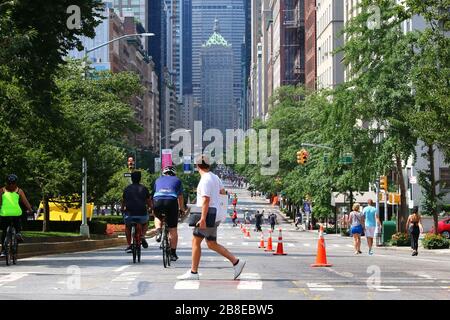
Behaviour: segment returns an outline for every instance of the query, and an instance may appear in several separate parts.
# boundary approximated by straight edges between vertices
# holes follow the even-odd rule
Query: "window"
[[[439,177],[441,189],[448,190],[450,190],[450,168],[446,167],[448,168],[441,168],[439,169],[440,173],[440,179]]]

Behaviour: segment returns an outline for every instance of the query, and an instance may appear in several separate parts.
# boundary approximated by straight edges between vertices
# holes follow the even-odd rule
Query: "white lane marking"
[[[312,246],[308,243],[304,243],[303,246],[308,247]]]
[[[261,290],[263,285],[262,281],[260,281],[261,277],[258,273],[242,273],[240,277],[238,286],[237,287],[238,290]]]
[[[6,285],[4,284],[9,283],[15,281],[16,281],[28,275],[27,273],[13,273],[0,277],[0,287]]]
[[[349,244],[345,245],[350,248],[354,248],[354,246]]]
[[[242,242],[242,245],[247,246],[248,244],[248,242]]]
[[[129,265],[125,265],[123,266],[118,268],[113,271],[116,272],[120,272],[128,268],[129,267],[131,266]]]
[[[221,236],[219,236],[218,239],[223,239],[223,237]]]
[[[110,281],[115,282],[131,282],[135,280],[141,273],[142,272],[124,272],[117,277]]]
[[[187,244],[187,242],[182,242],[181,244],[182,246],[186,246]]]
[[[236,237],[232,236],[231,239],[236,239]]]
[[[310,291],[333,291],[335,290],[331,285],[320,283],[307,283],[307,285]]]
[[[442,289],[446,289],[446,290],[450,291],[450,286],[441,286]]]
[[[181,281],[177,281],[175,284],[174,289],[177,290],[195,290],[199,289],[200,283],[198,280],[183,280]]]
[[[435,280],[437,279],[427,274],[423,273],[422,274],[418,274],[418,276],[424,278],[428,280]]]
[[[333,244],[334,247],[340,247],[340,245],[338,244]]]
[[[162,257],[162,255],[155,255],[150,258],[158,259],[161,259]]]
[[[119,235],[118,238],[125,238],[127,236],[123,235]]]
[[[294,247],[294,244],[290,243],[287,243],[287,246],[290,247]]]
[[[3,288],[11,288],[9,289],[13,288],[16,288],[16,286],[3,286]]]
[[[233,242],[227,242],[227,246],[232,246],[233,244]]]
[[[375,286],[372,288],[374,288],[378,291],[385,292],[397,292],[402,290],[395,286]]]

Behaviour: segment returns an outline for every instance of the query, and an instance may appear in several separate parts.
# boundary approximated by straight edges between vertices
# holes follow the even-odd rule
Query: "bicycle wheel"
[[[12,262],[15,266],[17,262],[18,244],[15,234],[14,234],[12,238],[11,252],[12,254]]]
[[[10,236],[7,232],[7,235],[4,242],[5,258],[6,265],[9,266],[10,264],[10,250]]]
[[[141,238],[141,234],[142,230],[140,225],[136,228],[136,232],[135,239],[136,237],[135,244],[136,242],[137,260],[139,264],[141,260],[141,244],[142,246]]]
[[[167,262],[167,245],[166,238],[167,238],[165,226],[164,225],[162,232],[162,241],[161,246],[162,250],[163,262],[164,268],[166,268],[169,266]]]
[[[136,232],[135,225],[132,225],[131,230],[131,238],[132,244],[131,242],[132,249],[133,263],[136,263],[137,247],[135,240],[135,234]]]
[[[141,261],[141,247],[140,244],[137,248],[137,260],[139,264]]]
[[[169,267],[171,263],[171,252],[170,243],[168,237],[168,229],[166,225],[165,230],[165,235],[164,240],[166,244],[165,247],[166,251],[166,255],[165,255],[167,260],[166,262]]]

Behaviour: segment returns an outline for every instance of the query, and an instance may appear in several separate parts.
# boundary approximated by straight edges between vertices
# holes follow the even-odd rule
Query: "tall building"
[[[244,67],[243,74],[244,79],[243,83],[241,108],[242,118],[241,128],[246,129],[251,126],[251,112],[248,107],[249,103],[248,98],[248,92],[251,68],[252,46],[251,48],[252,40],[252,5],[251,1],[244,1],[245,21],[245,36],[243,44],[244,53],[243,66]]]
[[[136,22],[139,22],[143,26],[145,30],[148,30],[148,22],[149,0],[110,0],[113,4],[114,9],[119,16],[131,15],[135,17]],[[150,39],[146,38],[145,40],[145,48],[148,48]]]
[[[342,62],[343,54],[341,53],[334,55],[333,51],[342,46],[344,42],[343,37],[341,33],[344,26],[344,6],[343,0],[317,0],[317,70],[318,88],[334,88],[344,81],[344,67]]]
[[[317,50],[316,41],[316,0],[305,0],[305,87],[314,90],[316,89],[317,75],[316,50]]]
[[[250,119],[261,118],[262,114],[262,98],[261,100],[262,89],[260,81],[262,81],[262,47],[261,43],[262,31],[262,19],[263,15],[261,13],[263,1],[261,0],[252,0],[251,3],[251,65],[249,78],[250,86],[249,109]]]
[[[262,112],[264,119],[268,113],[269,107],[269,98],[271,97],[273,90],[273,85],[271,69],[272,69],[272,53],[273,41],[272,37],[273,21],[273,16],[272,11],[270,5],[270,0],[262,0],[261,13],[261,34],[260,41],[262,49],[262,53],[261,57],[262,63],[262,89],[261,87],[262,93],[261,95],[262,99]]]
[[[211,28],[214,24],[215,18],[220,19],[220,32],[230,45],[233,53],[233,61],[237,62],[232,65],[233,75],[232,85],[233,87],[233,102],[235,106],[241,106],[243,80],[242,82],[242,67],[240,63],[241,59],[241,47],[245,34],[245,19],[244,0],[192,0],[192,79],[194,102],[195,107],[200,106],[201,100],[201,89],[200,85],[202,77],[200,53],[202,46],[209,38],[211,34]],[[196,119],[200,119],[199,115],[196,109]]]
[[[192,0],[183,0],[182,17],[182,54],[183,64],[182,62],[183,70],[182,77],[183,95],[189,94],[188,95],[192,94]]]
[[[211,128],[217,129],[221,130],[224,136],[227,129],[233,129],[237,128],[237,110],[233,100],[233,67],[232,69],[234,56],[232,47],[219,32],[218,21],[216,20],[213,33],[203,45],[200,51],[201,67],[201,99],[200,114],[204,131]]]

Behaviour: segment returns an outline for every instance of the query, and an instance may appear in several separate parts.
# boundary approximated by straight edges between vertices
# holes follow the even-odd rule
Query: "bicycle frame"
[[[138,223],[134,222],[133,221],[130,225],[131,241],[132,252],[133,258],[133,263],[136,263],[136,258],[140,264],[141,256],[141,243],[142,225]]]
[[[16,237],[17,232],[14,226],[13,220],[11,219],[8,227],[7,230],[4,243],[3,242],[3,247],[5,251],[5,255],[6,265],[9,266],[11,261],[14,265],[15,265],[17,261],[18,243]]]

